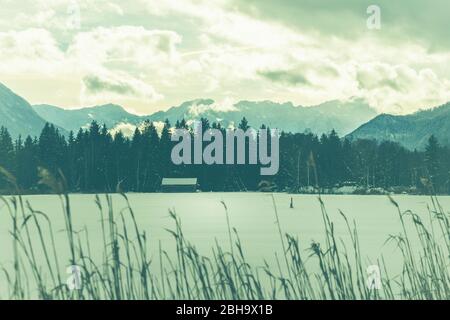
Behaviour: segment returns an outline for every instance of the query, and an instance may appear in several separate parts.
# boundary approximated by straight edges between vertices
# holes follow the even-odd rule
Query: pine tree
[[[441,153],[441,148],[435,136],[432,134],[428,140],[428,143],[425,149],[425,161],[428,177],[432,183],[436,190],[440,188],[441,178],[440,174],[441,172],[441,166],[440,168],[441,161],[440,157]]]
[[[14,165],[14,148],[11,136],[6,128],[2,127],[0,129],[0,167],[6,170],[10,173],[13,173]],[[3,189],[7,189],[12,186],[10,186],[3,175],[0,173],[0,191]]]

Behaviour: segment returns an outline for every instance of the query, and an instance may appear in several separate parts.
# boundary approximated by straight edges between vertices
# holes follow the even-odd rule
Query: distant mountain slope
[[[397,116],[385,114],[380,115],[363,125],[347,136],[352,139],[373,139],[381,141],[386,140],[397,142],[410,149],[423,149],[431,135],[434,134],[441,144],[450,145],[450,103],[428,110],[420,111],[410,115],[401,116]]]
[[[354,99],[348,102],[332,101],[313,107],[307,107],[295,106],[291,103],[287,103],[281,104],[269,101],[254,102],[250,101],[242,101],[230,106],[222,106],[216,103],[212,100],[198,100],[186,102],[177,107],[173,107],[164,112],[158,112],[150,116],[150,119],[154,121],[164,121],[167,117],[172,123],[183,118],[189,120],[199,119],[201,117],[207,118],[210,122],[220,122],[223,126],[237,125],[245,116],[251,125],[256,126],[264,124],[272,128],[278,128],[286,131],[297,132],[309,131],[319,134],[328,132],[334,129],[341,135],[351,132],[361,124],[376,116],[376,112],[366,103],[359,99]]]
[[[20,134],[24,137],[28,135],[35,136],[39,136],[46,122],[46,121],[37,114],[26,100],[16,94],[4,85],[0,83],[0,126],[3,126],[7,128],[13,138],[17,138]]]
[[[48,121],[66,129],[68,131],[77,131],[81,128],[88,127],[93,120],[95,120],[101,125],[106,124],[107,128],[112,128],[121,123],[129,123],[135,125],[140,124],[145,118],[126,112],[121,106],[110,104],[105,105],[71,110],[63,109],[55,106],[47,105],[36,105],[32,107],[40,116]]]

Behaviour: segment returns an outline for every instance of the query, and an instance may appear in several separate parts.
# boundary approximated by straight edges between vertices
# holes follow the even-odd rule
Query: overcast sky
[[[68,108],[96,105],[110,102],[122,105],[132,112],[147,114],[197,98],[211,98],[224,105],[240,100],[270,100],[308,106],[335,99],[364,98],[380,112],[406,113],[450,101],[450,0],[344,0],[129,0],[125,1],[107,0],[0,0],[0,81],[33,103],[46,103]],[[380,30],[367,28],[368,5],[378,5],[381,10],[381,26]]]

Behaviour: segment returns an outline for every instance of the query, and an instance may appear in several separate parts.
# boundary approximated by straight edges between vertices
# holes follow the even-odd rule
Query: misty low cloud
[[[195,103],[189,107],[189,114],[194,117],[201,115],[208,111],[223,112],[227,112],[236,111],[238,110],[235,105],[236,101],[232,99],[228,98],[229,99],[224,99],[223,101],[217,102],[211,101],[211,103],[209,104],[199,103]]]

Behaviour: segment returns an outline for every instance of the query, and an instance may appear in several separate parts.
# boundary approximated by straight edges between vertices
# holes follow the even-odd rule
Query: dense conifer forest
[[[156,192],[160,190],[161,178],[166,177],[197,177],[200,191],[278,191],[301,192],[331,192],[347,187],[352,187],[353,192],[364,193],[376,192],[380,190],[397,192],[420,193],[434,192],[446,194],[450,192],[450,149],[443,146],[431,135],[425,151],[408,150],[396,143],[365,140],[352,141],[338,136],[335,131],[319,136],[309,133],[294,133],[282,132],[279,140],[280,154],[280,170],[275,176],[261,176],[259,165],[173,165],[170,156],[172,148],[176,142],[171,141],[171,125],[167,120],[160,133],[152,123],[146,122],[129,137],[120,132],[112,134],[108,129],[94,121],[88,129],[82,129],[65,137],[52,124],[46,124],[39,137],[23,137],[13,140],[7,129],[2,127],[0,131],[0,166],[13,175],[23,193],[45,193],[50,191],[40,183],[39,168],[43,168],[54,174],[62,174],[66,181],[66,188],[71,192],[114,192],[118,190],[136,192]],[[12,192],[11,185],[4,176],[0,181],[0,189],[3,193]],[[202,118],[203,130],[214,128],[225,130],[218,125]],[[178,121],[173,127],[188,128],[186,121]],[[250,128],[245,117],[238,126],[242,129]]]

